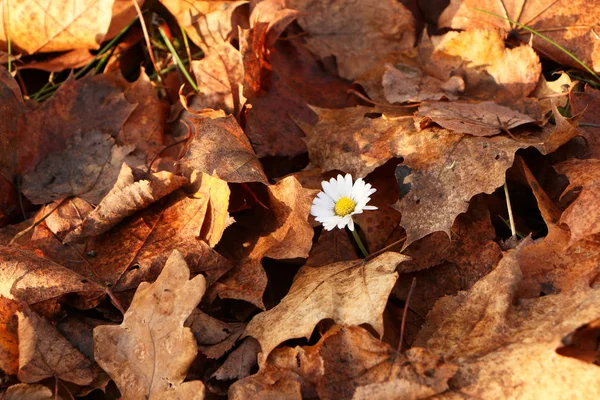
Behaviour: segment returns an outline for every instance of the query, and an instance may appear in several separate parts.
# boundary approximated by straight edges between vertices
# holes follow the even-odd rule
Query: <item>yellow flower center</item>
[[[346,216],[350,214],[355,210],[356,204],[353,200],[347,197],[341,197],[336,203],[334,207],[335,214],[339,216]]]

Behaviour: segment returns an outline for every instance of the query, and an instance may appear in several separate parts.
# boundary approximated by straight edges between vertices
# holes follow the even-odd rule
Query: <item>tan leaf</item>
[[[183,382],[189,367],[197,354],[197,347],[191,330],[183,326],[186,319],[201,300],[205,290],[205,280],[203,276],[198,276],[190,280],[188,268],[183,257],[178,251],[174,251],[167,261],[160,276],[153,284],[141,283],[137,290],[132,303],[120,326],[101,326],[94,329],[95,358],[98,363],[113,379],[125,398],[140,398],[145,397],[151,399],[175,398],[179,395],[196,393],[191,397],[180,398],[204,399],[204,386],[201,381]]]
[[[510,49],[505,48],[503,33],[497,30],[469,30],[461,32],[451,32],[439,37],[433,37],[434,52],[431,56],[431,63],[442,63],[447,70],[463,68],[464,72],[465,88],[465,95],[484,100],[489,100],[491,96],[497,102],[505,101],[509,103],[528,96],[536,87],[541,73],[541,64],[538,56],[531,47],[524,45]]]
[[[309,337],[318,322],[326,318],[331,318],[338,323],[353,325],[368,323],[381,335],[383,331],[382,315],[389,294],[397,278],[396,266],[407,258],[397,253],[387,252],[368,262],[359,261],[341,262],[318,268],[305,267],[299,271],[287,295],[277,306],[254,317],[246,327],[246,334],[255,337],[261,345],[262,351],[259,357],[259,364],[263,366],[268,355],[277,345],[291,338]]]
[[[8,387],[3,398],[5,400],[20,400],[24,399],[33,400],[50,400],[55,399],[62,400],[65,398],[59,395],[58,397],[54,395],[53,391],[48,387],[41,384],[30,384],[20,383]]]
[[[199,88],[198,95],[199,99],[198,103],[200,108],[223,109],[229,114],[238,115],[241,108],[239,88],[238,83],[243,82],[244,76],[244,70],[240,52],[229,43],[225,43],[209,49],[202,60],[196,61],[192,61],[191,65]]]
[[[134,172],[127,164],[122,163],[116,183],[93,211],[89,213],[79,226],[65,237],[64,241],[67,243],[79,240],[91,236],[97,236],[107,231],[127,217],[144,208],[182,186],[188,182],[187,178],[164,171],[152,173],[145,179],[136,179]],[[140,170],[135,172],[137,176],[143,175]]]
[[[586,154],[591,158],[600,158],[600,135],[598,135],[598,127],[596,125],[600,125],[600,92],[587,84],[584,92],[580,92],[573,90],[569,92],[569,103],[573,109],[574,115],[583,114],[580,122],[594,125],[585,126],[580,126],[580,134],[585,138],[587,147]]]
[[[219,118],[190,118],[190,122],[194,125],[196,133],[191,142],[188,152],[183,160],[192,168],[217,177],[228,182],[257,182],[268,183],[262,167],[248,139],[233,116]]]
[[[571,190],[580,188],[581,192],[576,200],[563,212],[559,223],[563,223],[567,225],[571,233],[571,237],[569,240],[569,246],[589,236],[600,233],[600,219],[596,215],[598,202],[600,201],[600,160],[596,159],[580,160],[573,159],[553,166],[558,173],[567,175],[569,179],[569,186],[564,190],[564,194]]]
[[[318,350],[323,360],[324,372],[317,389],[321,399],[417,399],[426,398],[443,392],[448,389],[448,380],[456,373],[456,366],[445,362],[438,356],[423,348],[414,347],[402,354],[387,344],[375,338],[362,328],[353,326],[344,327],[338,326],[329,330],[317,345]]]
[[[560,0],[556,1],[547,0],[543,1],[531,2],[520,0],[515,1],[475,0],[451,0],[449,5],[440,16],[438,23],[439,27],[449,27],[454,29],[497,28],[510,31],[514,28],[524,42],[532,41],[532,46],[541,53],[559,63],[581,68],[582,67],[563,51],[547,41],[528,32],[501,18],[475,10],[480,9],[500,15],[518,22],[530,28],[542,33],[551,40],[568,49],[577,57],[597,72],[600,71],[600,62],[598,44],[592,27],[600,23],[600,12],[599,5],[594,2]]]
[[[0,295],[9,298],[14,298],[22,301],[32,307],[47,301],[56,302],[63,296],[69,293],[88,292],[103,293],[103,287],[68,269],[47,259],[40,257],[29,251],[12,247],[1,246],[0,251],[4,256],[0,265]]]
[[[492,136],[501,133],[510,133],[510,129],[514,128],[521,125],[535,122],[532,118],[519,112],[492,102],[473,103],[451,102],[425,102],[420,105],[418,110],[415,114],[415,125],[421,129],[429,124],[430,120],[446,129],[459,133],[477,136]]]
[[[597,316],[597,305],[600,300],[600,289],[588,287],[573,291],[527,300],[523,299],[515,304],[515,294],[521,281],[522,276],[517,257],[518,249],[507,252],[496,268],[478,282],[468,291],[459,292],[456,296],[447,296],[439,300],[428,316],[426,325],[417,338],[416,345],[425,346],[435,353],[458,364],[459,369],[449,391],[441,398],[463,398],[469,396],[476,398],[497,398],[516,397],[521,398],[579,396],[584,398],[600,396],[600,377],[596,366],[556,354],[556,349],[561,343],[561,339],[574,329]]]
[[[200,0],[185,1],[183,0],[161,0],[161,2],[177,20],[180,26],[184,28],[192,41],[204,51],[226,42],[234,35],[238,33],[233,29],[237,24],[240,17],[236,11],[240,6],[247,3],[247,1],[222,1]]]
[[[234,350],[228,356],[224,363],[212,376],[213,377],[218,380],[240,380],[251,374],[251,370],[257,365],[257,356],[260,351],[260,345],[254,338],[248,337]]]
[[[17,50],[30,54],[38,52],[49,52],[69,50],[79,48],[97,49],[108,30],[112,16],[111,10],[115,0],[88,0],[75,2],[47,1],[42,2],[16,1],[8,3],[0,9],[0,49],[6,50],[9,37],[11,41],[13,51]]]
[[[96,365],[75,348],[47,321],[26,308],[18,312],[19,352],[19,366],[18,377],[21,382],[34,383],[50,377],[55,377],[59,379],[81,385],[90,385],[101,371]]]
[[[240,323],[226,323],[210,316],[196,308],[192,312],[185,322],[185,326],[190,328],[193,333],[201,353],[207,357],[213,359],[217,359],[233,348],[237,340],[243,332],[246,324]]]
[[[311,51],[323,58],[334,55],[336,58],[340,76],[352,80],[357,78],[369,69],[372,65],[390,53],[397,52],[412,48],[415,40],[414,26],[415,22],[413,16],[403,5],[392,0],[377,1],[373,0],[349,3],[337,0],[313,0],[309,1],[287,0],[286,5],[290,8],[300,11],[298,22],[308,34],[306,40]]]

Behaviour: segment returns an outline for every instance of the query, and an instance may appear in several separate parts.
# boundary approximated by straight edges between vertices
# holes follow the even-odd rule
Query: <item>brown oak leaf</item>
[[[190,272],[182,255],[177,251],[173,251],[166,263],[161,274],[153,284],[141,283],[126,314],[122,324],[118,326],[100,326],[94,329],[95,358],[98,363],[114,380],[125,398],[172,399],[179,398],[204,399],[204,386],[201,381],[184,382],[187,371],[197,354],[197,345],[190,329],[184,327],[184,322],[200,301],[204,294],[206,285],[204,277],[199,275],[190,280]]]

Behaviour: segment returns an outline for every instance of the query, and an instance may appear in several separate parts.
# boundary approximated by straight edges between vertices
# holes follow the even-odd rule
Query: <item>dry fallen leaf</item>
[[[237,34],[236,26],[238,22],[237,19],[241,18],[238,11],[240,6],[248,2],[244,0],[240,1],[230,1],[194,0],[190,1],[182,0],[161,0],[161,2],[177,20],[180,26],[185,29],[191,40],[204,51],[226,42],[233,36]]]
[[[18,330],[18,319],[16,313],[19,309],[19,303],[3,296],[0,296],[0,369],[5,373],[9,375],[17,375],[19,364],[18,359],[19,355]]]
[[[5,50],[10,39],[13,51],[20,51],[30,54],[38,52],[51,52],[69,50],[78,48],[97,49],[100,45],[110,25],[114,0],[86,0],[77,2],[47,1],[38,2],[20,1],[9,2],[0,9],[0,49]]]
[[[456,296],[447,296],[439,300],[427,317],[426,325],[417,338],[416,345],[425,347],[458,365],[459,369],[448,391],[441,398],[462,398],[466,395],[476,398],[497,398],[516,397],[521,398],[579,396],[586,398],[600,396],[600,376],[596,366],[558,355],[556,351],[563,337],[576,328],[597,316],[597,305],[600,300],[600,289],[587,287],[579,290],[514,302],[514,297],[520,283],[522,275],[517,256],[518,249],[507,252],[495,269],[479,281],[468,291],[459,292]]]
[[[75,348],[46,320],[26,308],[17,313],[19,320],[18,324],[19,340],[19,367],[18,376],[21,381],[27,383],[35,383],[47,378],[53,377],[80,385],[90,385],[102,371],[91,361]]]
[[[146,179],[136,179],[136,176],[145,176],[141,171],[133,171],[127,164],[123,163],[120,170],[116,183],[94,210],[89,213],[77,228],[68,233],[64,240],[67,243],[91,236],[97,236],[107,231],[127,217],[144,208],[182,186],[189,181],[184,177],[177,176],[165,171],[149,174]]]
[[[451,102],[425,102],[420,105],[418,110],[415,114],[415,125],[421,129],[429,124],[431,121],[447,129],[457,133],[468,134],[475,136],[492,136],[501,133],[506,133],[510,134],[510,129],[514,128],[521,125],[535,122],[532,118],[519,112],[492,102],[473,103]]]
[[[478,10],[479,9],[494,13],[505,18],[509,18],[541,33],[560,45],[567,48],[577,57],[598,73],[600,69],[600,62],[598,44],[593,27],[600,22],[600,12],[599,5],[593,2],[560,0],[556,1],[530,2],[521,0],[517,1],[465,0],[451,0],[449,5],[440,16],[438,23],[439,28],[450,27],[456,29],[491,28],[499,28],[508,31],[514,30],[524,42],[532,41],[532,46],[542,54],[560,63],[570,65],[577,68],[582,67],[563,51],[547,41],[532,34],[510,22],[496,16],[484,13]]]
[[[95,357],[98,363],[114,380],[125,398],[172,399],[181,398],[204,399],[204,386],[201,381],[184,382],[185,375],[197,352],[197,345],[190,329],[184,327],[185,320],[200,301],[205,291],[205,280],[203,276],[198,276],[190,280],[188,268],[183,257],[178,251],[174,251],[167,261],[160,276],[153,284],[141,283],[120,326],[101,326],[94,329]]]
[[[232,116],[218,118],[193,118],[189,120],[194,126],[195,133],[189,146],[188,152],[183,159],[189,167],[227,181],[239,183],[248,182],[256,182],[267,183],[267,179],[263,172],[262,167],[248,139],[236,121]]]
[[[383,331],[382,313],[387,301],[387,297],[397,279],[396,266],[408,258],[397,253],[387,252],[368,262],[358,261],[340,262],[318,268],[306,267],[299,271],[286,297],[276,306],[255,316],[247,326],[245,334],[256,338],[261,345],[262,351],[259,357],[259,364],[264,365],[268,355],[278,345],[288,339],[310,336],[317,323],[323,319],[330,318],[337,322],[350,325],[369,324],[381,335]]]
[[[369,67],[390,53],[406,50],[414,45],[415,38],[414,27],[415,21],[410,11],[401,4],[391,0],[378,1],[372,0],[350,3],[338,0],[313,0],[309,1],[287,0],[286,4],[289,8],[301,11],[297,21],[308,34],[307,39],[309,49],[322,58],[335,55],[341,77],[348,79],[356,79],[369,69]]]

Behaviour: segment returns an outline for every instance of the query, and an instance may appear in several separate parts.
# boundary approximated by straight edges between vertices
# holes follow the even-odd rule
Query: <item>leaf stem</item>
[[[355,229],[351,231],[356,242],[360,250],[364,257],[368,257],[370,255],[369,254],[361,240],[356,229]]]
[[[507,183],[505,180],[504,188],[504,192],[505,194],[508,213],[510,223],[511,235],[511,236],[515,236],[517,234],[513,215],[510,198]]]

